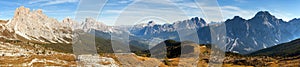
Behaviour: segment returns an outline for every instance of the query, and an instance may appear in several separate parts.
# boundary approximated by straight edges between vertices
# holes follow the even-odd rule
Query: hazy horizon
[[[293,9],[293,7],[300,6],[299,2],[293,2],[293,3],[286,1],[270,1],[250,0],[252,1],[244,0],[218,0],[218,4],[220,9],[223,16],[223,17],[224,18],[220,19],[211,18],[207,20],[206,16],[203,16],[203,11],[202,13],[201,8],[197,7],[194,0],[173,0],[171,1],[167,0],[164,2],[160,2],[162,3],[150,1],[148,2],[141,2],[144,4],[139,5],[139,4],[136,6],[141,6],[149,4],[155,4],[155,6],[149,6],[144,8],[136,7],[134,8],[138,9],[156,8],[158,8],[153,11],[150,9],[148,11],[157,12],[170,11],[174,10],[174,8],[178,8],[184,12],[186,12],[175,16],[188,16],[186,17],[173,18],[172,20],[166,20],[169,24],[171,21],[171,23],[188,19],[195,17],[203,18],[208,22],[222,22],[228,19],[232,19],[235,16],[239,16],[245,19],[249,19],[253,17],[257,12],[262,11],[268,11],[273,15],[280,19],[287,21],[291,20],[295,18],[300,18],[298,13],[297,13],[300,9]],[[0,7],[0,9],[4,9],[3,10],[0,14],[0,19],[4,19],[8,20],[12,18],[14,13],[14,11],[17,7],[24,6],[29,8],[33,10],[40,9],[42,9],[44,13],[50,17],[55,18],[59,21],[63,20],[63,19],[68,17],[70,18],[74,18],[80,1],[78,0],[27,0],[23,1],[2,1],[0,2],[0,6],[8,6],[6,7]],[[122,0],[116,1],[108,0],[102,10],[98,18],[94,18],[98,21],[111,26],[115,23],[120,14],[128,6],[133,4],[130,3],[134,3],[135,0]],[[134,17],[141,17],[138,15],[134,15],[140,13],[141,13],[145,14],[142,12],[130,11]],[[156,23],[161,24],[165,22],[160,20],[153,19],[153,21],[158,22]],[[205,4],[203,8],[213,8],[216,6],[212,6]],[[167,13],[171,15],[176,14],[176,11],[172,11],[175,13],[165,12],[166,13]],[[145,23],[152,20],[147,19],[142,21]],[[176,7],[171,7],[169,6],[176,5]],[[87,12],[91,12],[92,13],[94,11],[85,11]],[[269,2],[266,4],[264,3]],[[98,13],[100,12],[95,12]]]

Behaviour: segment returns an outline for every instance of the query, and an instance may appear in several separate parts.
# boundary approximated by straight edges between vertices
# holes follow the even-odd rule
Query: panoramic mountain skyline
[[[7,29],[10,31],[15,31],[17,35],[29,40],[33,40],[37,41],[55,43],[69,43],[66,38],[72,39],[71,29],[70,27],[77,29],[81,29],[86,32],[93,33],[98,37],[106,39],[111,39],[111,36],[116,35],[130,34],[129,37],[129,42],[133,42],[135,46],[143,47],[148,46],[152,47],[164,40],[171,39],[181,42],[178,31],[184,30],[189,31],[184,33],[189,35],[180,36],[191,40],[187,40],[196,42],[200,44],[209,44],[212,42],[211,39],[210,27],[221,27],[217,25],[220,23],[214,23],[210,24],[202,18],[197,17],[189,19],[178,21],[171,24],[165,24],[161,25],[159,24],[155,24],[155,21],[151,21],[145,24],[141,24],[125,26],[109,26],[97,21],[92,18],[87,18],[83,21],[75,21],[71,19],[65,19],[61,22],[56,19],[51,18],[44,14],[42,10],[38,10],[30,11],[30,8],[22,6],[16,9],[14,17],[6,26],[13,29]],[[226,47],[226,51],[235,52],[235,53],[246,54],[258,50],[274,46],[275,45],[295,39],[299,38],[299,34],[298,30],[299,24],[300,19],[294,19],[290,21],[284,21],[267,11],[259,11],[250,19],[246,19],[236,16],[223,22],[226,26],[226,37],[227,43],[221,45]],[[37,30],[47,32],[49,33],[32,33]],[[195,37],[190,35],[198,36],[199,39],[191,39]],[[194,28],[196,33],[191,32]],[[53,33],[50,31],[58,32],[60,33]],[[75,23],[76,26],[72,27]],[[20,24],[21,21],[24,24]],[[81,24],[76,22],[82,22]],[[48,27],[54,27],[52,28],[46,28]],[[38,27],[40,29],[34,29]]]
[[[186,16],[189,18],[196,17],[200,17],[205,19],[209,24],[211,21],[218,22],[222,22],[233,17],[234,16],[239,16],[246,19],[250,19],[256,12],[261,11],[268,11],[272,13],[275,17],[281,18],[285,21],[288,21],[294,18],[299,18],[300,16],[297,12],[300,11],[299,9],[293,9],[294,7],[299,6],[300,2],[284,1],[276,2],[278,1],[262,1],[256,2],[259,0],[253,0],[249,1],[245,0],[229,0],[231,1],[225,0],[217,0],[217,2],[219,6],[211,6],[208,4],[199,4],[204,6],[203,8],[199,8],[196,3],[195,1],[202,1],[200,0],[183,0],[185,1],[179,0],[174,0],[169,1],[167,0],[160,3],[154,1],[150,1],[140,2],[143,4],[138,4],[135,6],[140,6],[150,4],[154,4],[157,6],[149,6],[146,8],[134,7],[137,9],[148,9],[149,11],[157,10],[153,12],[160,12],[172,15],[172,14],[176,13],[180,13],[179,14],[174,16]],[[0,9],[4,10],[0,13],[0,19],[9,19],[13,17],[13,13],[16,7],[23,6],[28,7],[34,10],[39,9],[43,9],[44,13],[50,16],[51,17],[58,19],[60,21],[67,17],[74,18],[74,17],[76,13],[77,7],[80,1],[78,0],[35,0],[29,1],[31,0],[12,1],[8,0],[6,1],[2,1],[0,2],[0,6],[9,6],[7,7],[0,7]],[[108,0],[97,19],[96,17],[95,19],[98,21],[102,22],[107,25],[114,25],[118,17],[126,7],[133,3],[136,0],[121,0],[117,1],[113,0]],[[225,17],[208,19],[203,15],[203,11],[200,9],[204,9],[206,8],[212,8],[212,10],[216,10],[219,8],[221,9],[221,13]],[[170,23],[178,21],[187,19],[186,17],[182,17],[176,18],[176,17],[171,20],[166,20],[170,22],[168,22],[152,19],[158,23]],[[135,14],[144,13],[146,12],[136,12],[131,14],[132,16],[139,17],[141,17]],[[181,10],[186,13],[176,12],[172,11],[177,9]],[[100,12],[91,11],[87,11],[86,12],[94,13],[98,13]],[[150,19],[143,21],[145,23],[151,20],[148,20]],[[264,2],[268,2],[268,4],[264,4]],[[164,11],[171,11],[169,12],[162,12]],[[140,11],[138,10],[132,10],[135,11]],[[268,5],[273,5],[271,6]],[[161,17],[164,18],[166,17]]]
[[[295,7],[298,6],[300,1],[279,1],[275,2],[266,0],[262,1],[256,0],[190,0],[20,0],[16,1],[0,1],[0,9],[4,9],[0,13],[0,66],[14,66],[18,67],[23,66],[43,67],[44,66],[82,66],[105,67],[133,67],[137,66],[158,67],[175,67],[179,66],[186,67],[262,67],[288,67],[300,65],[300,15]]]

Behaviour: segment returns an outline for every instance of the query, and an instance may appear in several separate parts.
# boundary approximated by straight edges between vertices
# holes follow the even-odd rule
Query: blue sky
[[[203,18],[208,21],[213,21],[218,22],[233,18],[233,16],[240,16],[246,19],[249,19],[254,16],[256,12],[261,11],[268,11],[277,17],[282,19],[286,21],[290,20],[294,18],[300,18],[300,9],[297,8],[300,6],[300,0],[271,0],[273,1],[267,0],[217,0],[216,3],[210,3],[204,2],[208,0],[108,0],[107,0],[104,7],[103,7],[102,11],[93,11],[100,14],[96,19],[99,21],[104,23],[108,25],[113,25],[119,21],[134,22],[136,22],[132,20],[145,17],[141,15],[150,15],[155,14],[152,16],[159,16],[157,22],[174,22],[195,17],[199,17]],[[51,17],[56,18],[60,21],[66,17],[75,18],[78,5],[82,1],[76,0],[15,0],[17,1],[9,0],[0,0],[0,19],[10,19],[13,17],[14,11],[17,7],[22,6],[28,7],[32,9],[30,10],[42,9],[45,14]],[[218,11],[220,7],[221,18],[219,13],[215,15],[214,11]],[[204,12],[200,9],[206,9],[209,11]],[[147,19],[144,21],[153,20],[157,19]],[[121,15],[126,15],[126,17],[119,16]],[[198,8],[200,4],[202,8]],[[204,15],[204,13],[208,14],[210,15]],[[89,7],[92,8],[98,8],[96,7]],[[88,12],[93,12],[92,10]]]

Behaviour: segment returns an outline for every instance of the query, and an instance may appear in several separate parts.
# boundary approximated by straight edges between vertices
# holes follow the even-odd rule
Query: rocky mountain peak
[[[111,32],[115,32],[115,29],[112,28],[114,27],[108,26],[105,24],[101,22],[99,22],[96,20],[92,18],[86,18],[84,22],[81,24],[82,28],[80,28],[86,32],[90,32],[90,30],[93,30],[91,29],[96,30],[97,30],[109,33]]]
[[[198,21],[200,19],[197,17],[190,19],[193,20]]]
[[[99,22],[96,20],[92,18],[87,18],[86,18],[84,23],[83,21],[83,25],[93,26],[91,27],[96,26],[98,26],[103,27],[108,25],[103,24],[105,23]]]
[[[289,21],[290,22],[300,22],[300,18],[295,18]]]
[[[62,25],[69,27],[73,29],[77,29],[80,28],[80,24],[70,18],[66,18],[62,20]]]
[[[20,6],[22,7],[17,8],[15,12],[14,17],[20,16],[21,15],[25,15],[30,13],[30,9],[28,8],[23,7],[25,6]]]
[[[43,15],[43,13],[42,9],[38,9],[34,11],[32,11],[31,13],[30,8],[27,8],[23,6],[20,7],[15,10],[14,18],[18,17],[19,16],[26,16],[27,14],[27,16],[33,13],[35,14],[36,13],[38,15]]]
[[[276,26],[281,24],[282,20],[277,19],[276,17],[272,15],[267,11],[259,11],[254,17],[249,20],[249,22],[252,22],[252,24],[257,25],[263,24],[265,26],[272,27],[276,27]]]
[[[61,21],[64,23],[68,23],[72,20],[70,18],[66,18]]]
[[[190,20],[196,22],[199,23],[197,22],[204,24],[206,24],[205,20],[203,18],[195,17]]]
[[[271,15],[268,11],[258,11],[260,12],[256,13],[255,17],[261,17],[270,18],[275,16]]]
[[[190,20],[188,20],[192,22],[192,26],[193,24],[198,25],[202,27],[207,25],[207,24],[203,18],[195,17],[191,19]]]
[[[235,16],[231,19],[226,20],[227,22],[232,21],[236,21],[234,22],[239,23],[246,20],[239,16]]]
[[[149,21],[148,24],[150,24],[154,23],[154,21]]]
[[[244,19],[239,16],[234,16],[233,20],[234,19]]]
[[[42,14],[43,13],[42,9],[39,9],[35,11],[39,14]]]
[[[201,17],[199,21],[205,24],[207,24],[203,18],[202,19]]]
[[[96,20],[92,18],[85,18],[85,22],[92,22],[90,23],[95,22],[96,22]]]
[[[239,26],[242,25],[240,24],[245,25],[244,23],[246,20],[239,16],[235,16],[231,19],[228,19],[225,21],[226,25],[230,26],[231,25],[235,25]]]
[[[154,21],[149,21],[147,25],[150,26],[152,26],[156,24]]]

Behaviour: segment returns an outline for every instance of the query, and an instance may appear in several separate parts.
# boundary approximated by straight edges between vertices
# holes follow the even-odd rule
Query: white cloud
[[[50,0],[32,0],[27,3],[32,4],[38,3],[45,2],[49,1]]]
[[[132,0],[119,0],[118,3],[122,4],[126,4],[132,2]]]
[[[246,10],[239,8],[241,7],[233,6],[219,6],[215,3],[207,4],[208,3],[199,2],[196,6],[195,3],[191,2],[189,3],[183,3],[177,4],[183,8],[187,8],[196,9],[192,11],[188,11],[189,13],[202,14],[199,16],[203,16],[204,13],[201,13],[201,11],[205,11],[206,17],[202,17],[207,19],[205,20],[209,22],[211,21],[216,22],[226,21],[225,20],[235,17],[233,16],[240,16],[245,18],[246,19],[252,18],[257,11],[253,10]],[[188,9],[183,9],[186,10]],[[198,5],[200,6],[197,6]]]
[[[69,3],[75,3],[79,1],[80,0],[54,0],[52,1],[48,1],[48,2],[41,5],[42,6],[52,5],[56,4]]]
[[[80,0],[34,0],[27,2],[30,4],[41,4],[41,6],[45,6],[58,4],[67,3],[76,3]]]
[[[220,8],[233,10],[239,10],[237,11],[242,10],[238,7],[232,6],[224,6]]]
[[[206,0],[194,0],[197,2],[178,2],[177,5],[182,8],[190,15],[197,14],[193,16],[199,16],[203,18],[208,22],[211,21],[218,22],[225,21],[225,20],[233,18],[235,16],[240,16],[246,19],[249,19],[253,17],[259,10],[257,10],[243,9],[237,6],[228,5],[224,6],[219,6],[218,3],[215,2],[211,0],[207,0],[210,1],[211,2],[201,2]],[[241,0],[235,0],[241,2],[245,2],[247,1]],[[206,15],[206,16],[204,15],[205,13]]]
[[[121,10],[116,10],[113,9],[109,10],[104,10],[106,11],[102,13],[111,14],[119,14],[123,11]]]
[[[214,2],[206,3],[208,2],[200,2],[197,4],[194,2],[176,2],[176,4],[173,3],[168,0],[153,0],[155,1],[150,0],[149,1],[141,0],[136,3],[140,3],[131,7],[127,7],[124,11],[123,13],[123,10],[113,9],[109,9],[105,10],[101,13],[106,16],[101,16],[98,20],[102,21],[107,24],[111,24],[111,25],[115,22],[121,23],[125,24],[125,22],[135,22],[141,19],[144,19],[145,16],[155,16],[166,19],[167,20],[171,22],[180,21],[191,18],[191,17],[195,17],[195,16],[203,18],[208,22],[212,21],[217,22],[225,21],[225,20],[233,18],[235,16],[240,16],[246,19],[250,19],[251,18],[260,10],[256,10],[244,9],[237,6],[228,5],[224,6],[219,6],[218,3]],[[291,19],[287,17],[293,16],[287,13],[283,12],[269,11],[273,14],[278,18],[289,19]],[[122,15],[126,15],[123,17],[119,16],[119,14]],[[181,0],[175,0],[178,1],[183,1]],[[243,0],[238,1],[243,2]],[[177,8],[179,7],[180,9]],[[105,14],[110,14],[108,15]]]
[[[21,3],[20,3],[17,1],[11,1],[7,0],[7,1],[4,0],[0,2],[1,7],[4,7],[4,5],[10,7],[10,6],[14,6],[18,5],[18,6],[23,4]]]
[[[48,13],[62,13],[71,12],[75,12],[68,9],[64,9],[56,10],[58,9],[54,10],[55,9],[51,10],[42,9],[43,12]]]
[[[186,19],[189,17],[181,10],[175,5],[169,1],[167,0],[160,1],[156,0],[139,0],[141,1],[134,2],[123,10],[116,10],[112,9],[110,10],[106,10],[102,13],[105,14],[111,13],[114,14],[118,14],[113,16],[115,17],[113,18],[110,17],[111,20],[115,20],[113,21],[109,21],[110,24],[114,22],[118,23],[122,23],[120,24],[117,25],[126,25],[137,22],[142,22],[141,20],[149,19],[147,20],[153,19],[154,21],[158,21],[160,17],[160,20],[165,20],[171,22],[173,22]],[[107,21],[107,19],[103,19],[110,15],[107,15],[103,17],[100,17],[100,21],[108,22]],[[119,15],[121,16],[118,16]]]
[[[224,16],[224,20],[223,18],[224,22],[226,19],[230,19],[234,17],[235,16],[239,16],[244,18],[245,19],[250,19],[254,17],[257,12],[262,11],[268,11],[273,15],[279,19],[283,19],[284,21],[288,21],[292,19],[298,17],[296,16],[295,16],[292,14],[284,11],[284,10],[268,9],[262,8],[254,10],[245,9],[239,8],[241,7],[231,6],[221,6],[220,8],[222,9],[222,13]]]
[[[216,2],[213,2],[209,4],[201,2],[200,1],[197,6],[196,3],[192,2],[179,2],[173,3],[170,1],[166,0],[156,1],[158,0],[153,1],[149,0],[151,1],[141,1],[135,2],[139,4],[134,4],[134,6],[129,7],[128,6],[126,11],[125,9],[123,13],[122,10],[106,10],[102,13],[104,14],[113,13],[111,14],[116,14],[118,15],[113,18],[112,17],[114,16],[108,15],[110,16],[109,20],[103,18],[107,18],[107,16],[104,16],[100,18],[100,21],[104,21],[105,22],[109,21],[109,23],[111,23],[115,21],[116,20],[120,20],[115,22],[120,23],[121,23],[125,21],[128,22],[136,22],[137,20],[144,19],[143,17],[148,16],[156,16],[164,19],[170,22],[173,22],[185,20],[195,16],[203,18],[208,22],[213,21],[218,21],[216,22],[224,21],[223,15],[226,14],[224,15],[234,14],[229,11],[236,11],[234,12],[241,11],[241,9],[240,8],[232,6],[224,6],[224,8],[226,8],[222,16],[221,9],[223,7],[219,7]],[[119,14],[122,16],[124,15],[127,17],[120,17],[119,15],[119,19],[117,19]],[[205,17],[203,11],[200,9],[207,10],[204,12],[206,12]],[[198,7],[199,4],[201,6],[201,8]],[[246,12],[241,12],[244,13],[248,13]],[[110,21],[113,20],[115,20],[114,21]]]
[[[93,18],[97,19],[101,13],[99,12],[104,10],[102,10],[102,9],[107,2],[107,0],[81,0],[79,3],[75,12],[75,20],[77,21],[81,21],[85,19],[86,18]]]
[[[245,10],[235,6],[223,6],[222,8],[221,6],[222,12],[222,13],[224,16],[224,20],[232,18],[235,16],[240,16],[246,19],[248,19],[252,18],[257,11],[253,10]]]
[[[219,22],[223,20],[224,19],[222,13],[222,12],[219,5],[217,1],[213,0],[195,0],[195,1],[197,8],[194,9],[200,9],[200,12],[201,10],[204,17],[204,19],[208,22],[213,22],[211,21],[218,22]]]

